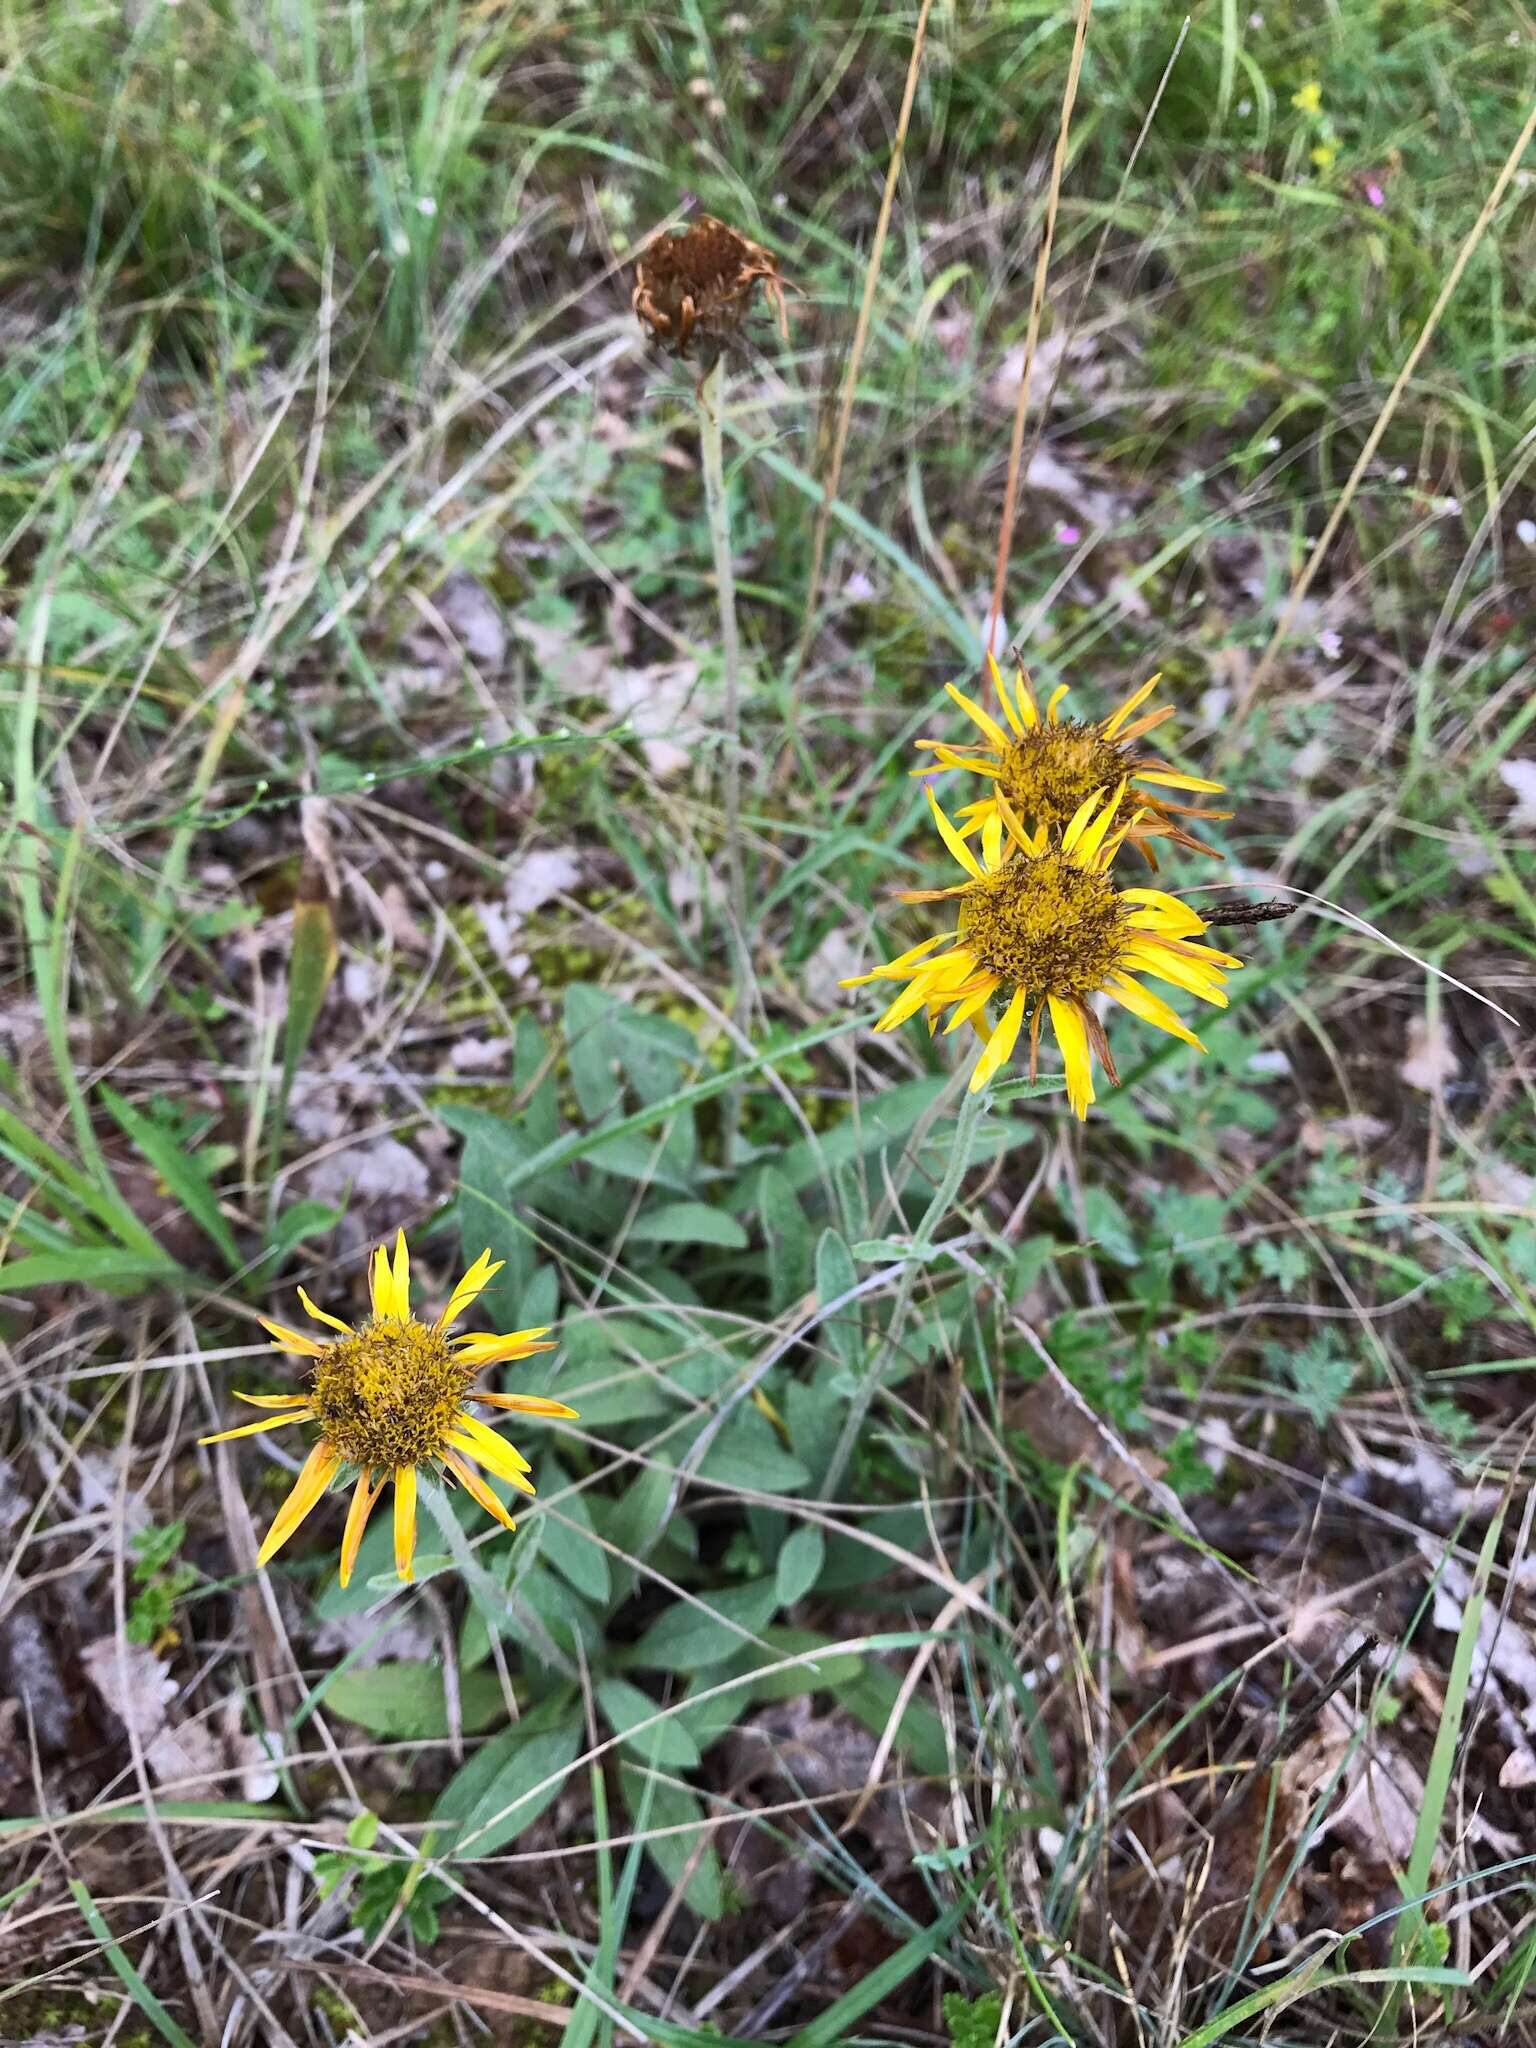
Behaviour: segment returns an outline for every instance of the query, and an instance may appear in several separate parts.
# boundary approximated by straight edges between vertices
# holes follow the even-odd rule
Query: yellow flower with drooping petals
[[[1186,903],[1153,888],[1116,889],[1109,871],[1114,854],[1134,829],[1135,814],[1120,817],[1124,783],[1085,798],[1056,843],[1042,827],[1027,833],[1003,797],[982,826],[980,858],[928,791],[936,825],[967,879],[950,888],[899,892],[903,901],[956,900],[957,927],[919,944],[873,972],[842,982],[848,988],[888,979],[906,984],[874,1028],[887,1032],[922,1010],[932,1031],[947,1010],[946,1033],[969,1022],[986,1042],[969,1083],[973,1093],[985,1086],[1011,1058],[1029,1017],[1030,1079],[1035,1076],[1041,1029],[1047,1014],[1062,1051],[1071,1108],[1082,1119],[1094,1097],[1092,1062],[1096,1055],[1112,1084],[1119,1079],[1092,997],[1105,995],[1143,1020],[1201,1050],[1200,1042],[1168,1004],[1137,979],[1148,974],[1224,1008],[1224,976],[1241,961],[1194,942],[1208,927]],[[1004,1004],[995,1023],[987,1012],[995,998]]]
[[[437,1321],[427,1324],[414,1317],[409,1304],[409,1257],[403,1230],[397,1237],[393,1260],[383,1245],[375,1251],[370,1268],[371,1316],[355,1329],[316,1306],[302,1287],[297,1292],[308,1317],[337,1331],[340,1338],[323,1342],[260,1317],[279,1350],[314,1361],[308,1393],[235,1396],[251,1406],[279,1411],[267,1419],[199,1439],[206,1444],[252,1435],[300,1421],[317,1421],[322,1431],[260,1547],[257,1563],[264,1566],[294,1534],[343,1467],[358,1471],[341,1543],[340,1583],[348,1585],[371,1511],[389,1479],[394,1482],[394,1549],[398,1576],[411,1580],[416,1539],[418,1471],[441,1467],[492,1517],[510,1530],[516,1523],[469,1460],[475,1461],[521,1493],[533,1496],[527,1459],[463,1405],[468,1400],[503,1411],[574,1420],[578,1411],[544,1396],[479,1391],[471,1385],[481,1369],[554,1349],[542,1327],[504,1334],[477,1332],[450,1336],[451,1325],[466,1313],[503,1265],[485,1251],[466,1272]]]
[[[923,739],[916,744],[932,752],[939,768],[967,770],[989,778],[993,793],[958,810],[962,837],[970,837],[999,814],[999,797],[1030,833],[1041,827],[1059,834],[1089,796],[1124,782],[1130,784],[1138,811],[1121,832],[1156,869],[1152,840],[1158,838],[1220,858],[1219,853],[1184,829],[1182,818],[1223,819],[1232,813],[1177,803],[1157,794],[1161,790],[1219,794],[1222,784],[1173,770],[1159,756],[1137,753],[1133,743],[1174,715],[1171,705],[1135,716],[1161,678],[1155,674],[1105,719],[1094,724],[1060,716],[1068,685],[1058,687],[1041,712],[1022,668],[1010,687],[989,655],[991,677],[1008,729],[952,683],[947,693],[980,730],[985,744]]]

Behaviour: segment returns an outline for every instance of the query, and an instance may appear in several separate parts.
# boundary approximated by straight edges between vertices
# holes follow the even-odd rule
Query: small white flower
[[[1316,636],[1316,644],[1328,660],[1335,661],[1340,658],[1342,651],[1342,641],[1339,632],[1331,627],[1319,630]]]
[[[1253,112],[1253,104],[1251,100],[1245,97],[1239,101],[1236,110],[1239,118],[1247,118]]]
[[[416,210],[424,217],[431,219],[437,214],[438,204],[435,198],[429,194],[425,194],[418,197],[416,201]]]
[[[392,252],[396,257],[403,258],[410,254],[411,245],[408,236],[402,231],[397,231],[392,238],[391,247]]]
[[[1447,495],[1436,499],[1433,504],[1437,516],[1450,517],[1459,515],[1461,511],[1461,505],[1459,499],[1452,495]]]
[[[1270,435],[1262,445],[1264,453],[1273,454],[1280,451],[1282,444],[1279,435]]]
[[[1263,28],[1264,22],[1264,14],[1258,10],[1254,10],[1248,17],[1248,26],[1256,31]]]
[[[1395,483],[1401,484],[1407,481],[1409,472],[1405,466],[1398,465],[1390,472],[1391,480]]]
[[[1515,530],[1517,539],[1527,548],[1536,547],[1536,521],[1524,517],[1517,524]]]

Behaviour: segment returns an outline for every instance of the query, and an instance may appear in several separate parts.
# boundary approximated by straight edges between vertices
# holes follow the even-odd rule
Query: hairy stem
[[[746,1007],[753,980],[750,953],[747,942],[745,877],[740,840],[741,777],[740,662],[730,521],[724,469],[723,424],[725,372],[723,354],[716,359],[700,382],[697,390],[702,468],[715,577],[724,683],[725,779],[725,851],[735,1015],[739,1018]],[[733,1090],[725,1104],[725,1153],[730,1161],[740,1102]]]

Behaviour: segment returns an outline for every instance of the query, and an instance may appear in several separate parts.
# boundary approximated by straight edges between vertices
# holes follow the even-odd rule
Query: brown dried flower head
[[[781,337],[788,339],[785,286],[772,253],[713,216],[702,215],[682,233],[662,236],[651,242],[637,262],[632,302],[635,312],[655,340],[670,353],[685,357],[695,337],[702,337],[713,355],[738,332],[759,288],[775,309]]]

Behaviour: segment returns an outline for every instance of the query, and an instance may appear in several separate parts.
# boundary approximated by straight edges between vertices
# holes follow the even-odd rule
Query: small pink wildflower
[[[1381,186],[1373,181],[1367,184],[1365,191],[1365,195],[1369,204],[1374,208],[1382,208],[1385,203],[1385,195]]]
[[[1056,530],[1055,538],[1060,545],[1069,547],[1077,544],[1081,538],[1081,531],[1076,525],[1066,524],[1060,524]]]

